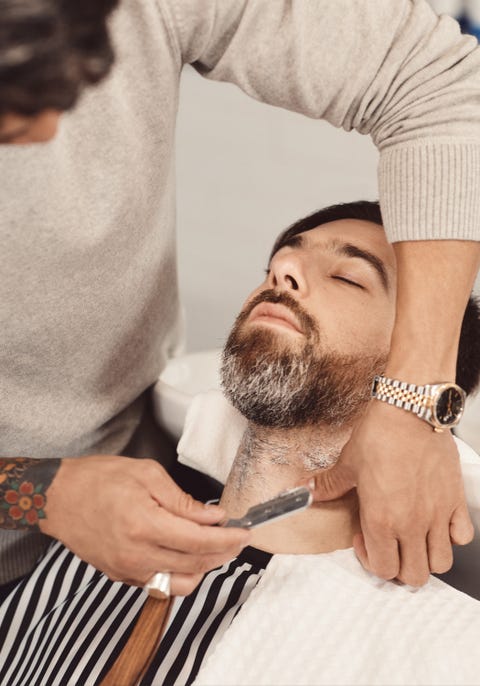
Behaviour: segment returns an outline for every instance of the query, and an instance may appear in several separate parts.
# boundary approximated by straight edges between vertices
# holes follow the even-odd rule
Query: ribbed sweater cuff
[[[379,170],[379,183],[380,201],[385,229],[390,242],[413,240],[444,239],[480,240],[480,145],[473,142],[449,142],[425,142],[383,150],[380,155]]]

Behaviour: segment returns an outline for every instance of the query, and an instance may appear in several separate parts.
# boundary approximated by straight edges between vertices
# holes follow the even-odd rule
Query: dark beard
[[[347,356],[334,353],[317,353],[315,344],[319,341],[319,333],[315,321],[287,294],[268,290],[259,294],[238,317],[225,346],[223,353],[221,373],[224,392],[231,402],[248,420],[265,427],[287,428],[307,426],[322,422],[337,426],[351,421],[356,417],[369,399],[373,377],[382,370],[387,356]],[[284,344],[283,339],[273,331],[257,328],[244,333],[243,325],[254,307],[261,302],[281,303],[290,308],[300,321],[305,337],[299,345]]]

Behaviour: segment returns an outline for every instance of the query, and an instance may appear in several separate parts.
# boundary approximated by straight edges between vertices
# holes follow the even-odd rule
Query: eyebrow
[[[384,263],[379,257],[367,250],[350,243],[343,243],[337,239],[333,239],[327,243],[326,248],[337,255],[344,256],[351,258],[358,258],[363,260],[369,264],[377,274],[385,291],[389,292],[389,280],[386,268]],[[285,239],[278,247],[276,252],[283,247],[300,248],[305,246],[304,235],[298,234]]]
[[[337,243],[336,241],[332,243],[333,251],[337,254],[352,258],[360,258],[369,264],[376,272],[379,277],[385,291],[389,291],[389,281],[387,271],[384,262],[374,254],[353,244],[347,243]]]
[[[302,234],[297,234],[284,239],[278,246],[276,252],[284,247],[299,248],[304,245],[304,240]]]

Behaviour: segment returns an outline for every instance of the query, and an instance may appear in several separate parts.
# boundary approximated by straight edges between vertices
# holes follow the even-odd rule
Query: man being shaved
[[[317,503],[303,513],[254,530],[248,545],[237,557],[205,575],[193,595],[175,598],[163,638],[141,679],[141,686],[200,683],[211,684],[474,683],[471,676],[480,673],[480,661],[475,645],[480,627],[480,604],[432,577],[421,590],[382,580],[362,568],[354,552],[362,559],[363,549],[356,491],[352,490],[335,501]],[[222,369],[224,394],[248,422],[219,503],[231,518],[243,515],[248,508],[331,468],[371,396],[372,379],[383,372],[395,315],[396,264],[393,249],[385,237],[378,204],[362,202],[326,208],[296,223],[280,236],[273,249],[265,280],[248,298],[225,345]],[[148,596],[139,588],[112,581],[56,541],[32,573],[10,595],[1,608],[0,682],[15,686],[38,683],[53,686],[100,684],[125,646]],[[464,315],[456,381],[470,394],[479,383],[479,307],[471,299]],[[220,422],[206,403],[189,427],[182,448],[198,450],[199,429]],[[231,424],[221,421],[222,430],[228,432]],[[405,508],[410,506],[409,493],[404,494]],[[425,421],[425,434],[433,430]],[[444,542],[446,558],[450,543]]]

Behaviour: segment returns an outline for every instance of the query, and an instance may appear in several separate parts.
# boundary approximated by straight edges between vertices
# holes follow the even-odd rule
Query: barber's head
[[[260,425],[286,428],[323,422],[338,425],[352,422],[368,401],[374,375],[383,371],[388,354],[395,313],[396,269],[394,252],[384,232],[378,203],[359,202],[329,207],[297,222],[279,236],[273,248],[265,281],[249,296],[225,345],[222,373],[224,390],[235,406],[250,420]],[[478,308],[471,300],[464,320],[456,381],[469,393],[477,385],[480,373],[480,320]]]
[[[55,134],[61,113],[73,107],[84,87],[99,81],[107,74],[113,62],[113,55],[106,23],[109,14],[117,4],[119,0],[0,0],[0,143],[28,143],[49,140]]]

